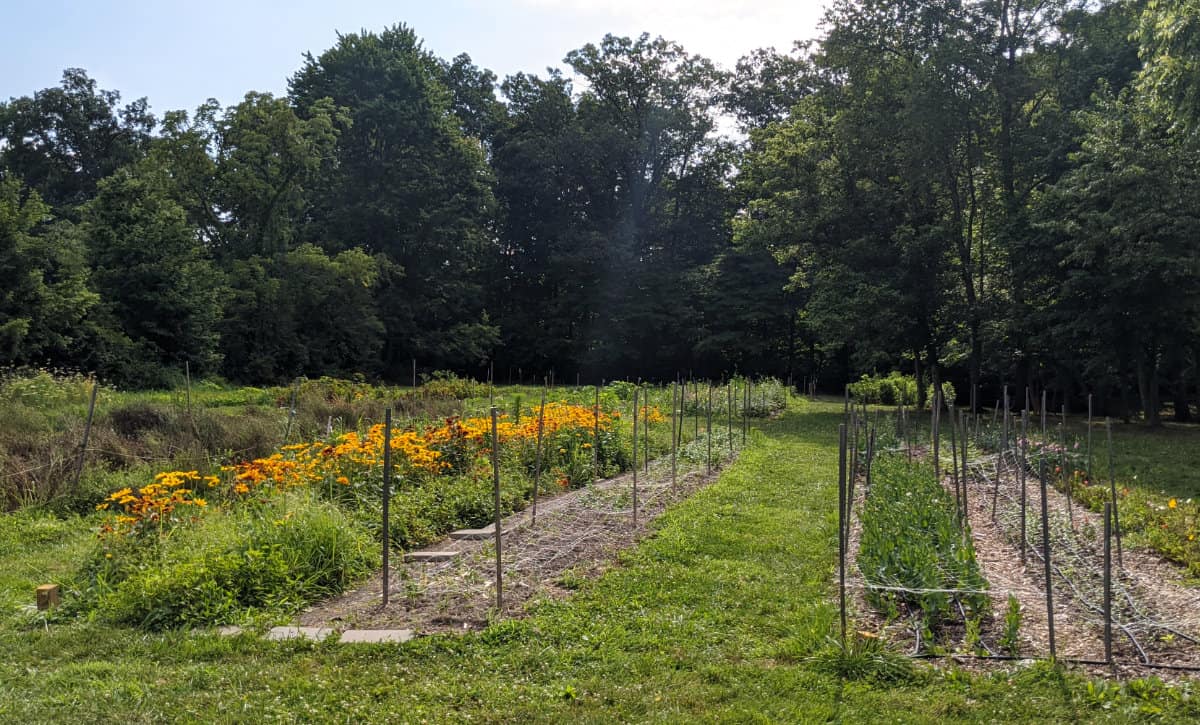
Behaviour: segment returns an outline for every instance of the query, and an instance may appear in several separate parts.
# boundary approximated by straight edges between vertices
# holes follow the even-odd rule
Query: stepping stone
[[[217,633],[219,636],[228,637],[236,636],[242,633],[242,628],[234,625],[229,625],[225,626],[222,626],[217,629]]]
[[[455,551],[420,551],[406,553],[404,556],[404,562],[423,563],[449,561],[459,556],[461,552]]]
[[[338,641],[343,644],[356,643],[366,643],[370,644],[381,643],[401,643],[411,640],[415,634],[409,629],[402,629],[398,630],[346,630]]]
[[[328,636],[333,633],[332,629],[321,627],[310,627],[281,626],[275,627],[268,631],[266,638],[273,641],[279,641],[295,639],[306,639],[316,641],[324,640]]]
[[[458,540],[485,540],[494,538],[495,532],[494,525],[479,529],[466,529],[455,531],[450,534],[451,539]],[[501,529],[502,536],[508,535],[509,530]]]

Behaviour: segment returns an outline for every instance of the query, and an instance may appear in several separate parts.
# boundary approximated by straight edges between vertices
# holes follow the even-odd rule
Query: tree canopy
[[[342,35],[330,49],[306,55],[284,98],[250,90],[239,104],[151,115],[145,98],[126,104],[79,69],[67,69],[60,85],[0,104],[0,273],[0,365],[56,364],[91,369],[127,385],[165,384],[183,366],[247,383],[328,374],[407,379],[414,359],[422,369],[599,378],[768,373],[837,386],[858,374],[895,369],[959,383],[965,403],[991,402],[1002,386],[1048,390],[1064,405],[1094,394],[1101,409],[1158,422],[1164,400],[1185,420],[1200,391],[1200,250],[1198,246],[1200,9],[1194,0],[1071,1],[969,0],[835,0],[827,9],[822,34],[788,50],[752,49],[728,70],[664,37],[608,35],[564,54],[563,67],[499,78],[465,54],[439,59],[406,24]]]

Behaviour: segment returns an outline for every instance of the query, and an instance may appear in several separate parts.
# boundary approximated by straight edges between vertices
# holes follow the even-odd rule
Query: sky
[[[794,41],[815,38],[825,2],[797,0],[331,0],[314,1],[216,0],[0,0],[0,101],[58,84],[63,68],[82,67],[105,89],[119,91],[126,102],[145,95],[157,116],[170,109],[193,109],[210,97],[225,105],[236,103],[250,90],[284,94],[288,78],[300,68],[305,51],[316,55],[336,43],[337,33],[376,30],[401,22],[413,28],[433,53],[448,59],[463,52],[501,78],[517,72],[544,74],[546,67],[562,67],[565,54],[608,33],[632,36],[645,32],[679,42],[688,52],[703,55],[731,70],[739,57],[760,46],[790,51]]]

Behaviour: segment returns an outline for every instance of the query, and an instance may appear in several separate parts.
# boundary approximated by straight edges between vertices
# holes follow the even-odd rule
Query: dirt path
[[[584,579],[596,576],[614,563],[617,554],[650,532],[649,524],[669,506],[687,497],[714,480],[718,472],[706,475],[704,469],[685,471],[681,462],[676,487],[672,487],[670,459],[651,462],[649,474],[638,472],[638,523],[634,527],[632,504],[633,473],[629,473],[539,501],[535,526],[532,507],[505,518],[502,529],[504,617],[520,616],[531,599],[565,596]],[[389,607],[382,608],[382,586],[378,572],[368,583],[304,611],[297,622],[306,626],[412,629],[419,633],[474,630],[485,626],[495,607],[494,575],[495,571],[494,538],[479,540],[444,540],[420,551],[458,551],[451,561],[423,563],[398,563],[393,567]]]

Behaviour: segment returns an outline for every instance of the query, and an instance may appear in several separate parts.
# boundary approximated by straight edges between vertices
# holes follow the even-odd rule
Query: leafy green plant
[[[1019,601],[1014,595],[1010,594],[1008,596],[1004,620],[1004,631],[999,643],[1003,650],[1009,654],[1015,656],[1019,653],[1020,643],[1019,637],[1022,620],[1022,609]]]

